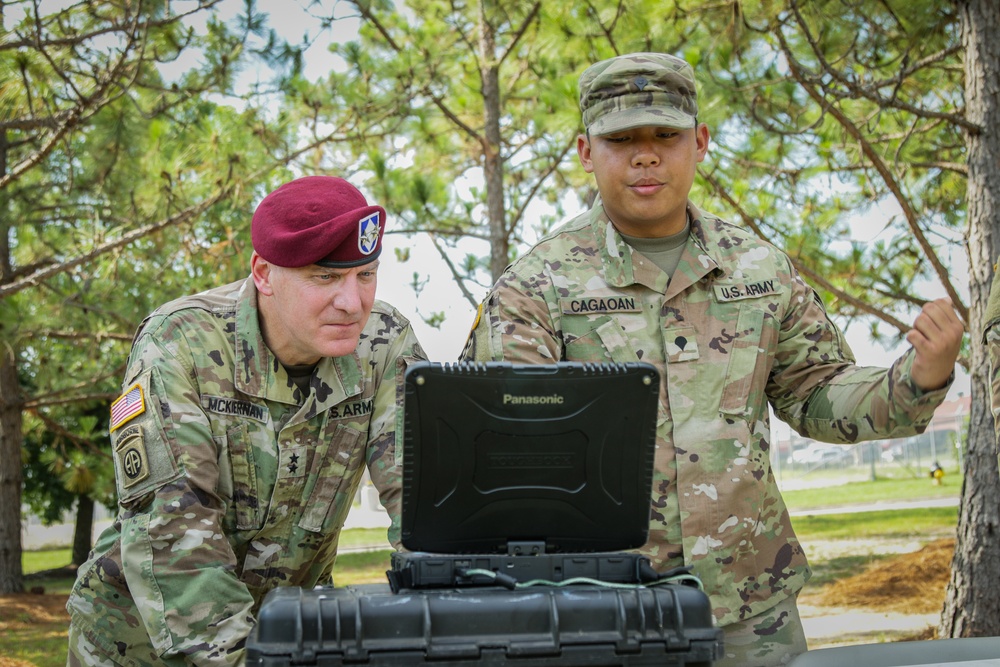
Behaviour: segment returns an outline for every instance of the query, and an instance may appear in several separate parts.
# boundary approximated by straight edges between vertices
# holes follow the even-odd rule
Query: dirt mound
[[[839,580],[822,587],[810,596],[810,604],[822,606],[841,607],[916,614],[937,612],[942,608],[949,579],[955,544],[954,537],[931,542],[917,552],[898,555],[878,561],[859,574]]]

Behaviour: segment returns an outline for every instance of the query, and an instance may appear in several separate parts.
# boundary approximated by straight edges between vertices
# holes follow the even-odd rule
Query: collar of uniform
[[[637,252],[628,245],[614,227],[599,201],[591,208],[591,223],[593,233],[598,240],[601,250],[606,282],[611,286],[622,287],[638,283],[664,294],[668,291],[675,293],[691,285],[710,273],[720,269],[719,263],[708,249],[712,244],[706,239],[706,230],[702,222],[703,214],[690,200],[687,205],[691,224],[689,236],[679,263],[672,277],[668,276],[651,262],[645,262],[643,267],[636,267],[633,254]]]
[[[268,400],[296,404],[293,394],[294,389],[284,368],[265,344],[259,326],[256,289],[251,276],[245,281],[237,299],[237,310],[235,339],[236,375],[234,383],[237,389],[247,394]],[[351,396],[361,393],[361,362],[355,353],[345,357],[321,359],[315,373],[325,386],[324,391],[318,392],[314,413],[319,413]]]
[[[703,214],[694,204],[688,201],[688,213],[690,221],[690,231],[687,243],[664,295],[667,300],[714,273],[724,273],[716,256],[719,246],[719,239],[714,238],[714,228],[711,224],[711,218]]]
[[[612,224],[599,199],[590,210],[590,217],[591,229],[597,244],[601,251],[602,261],[604,268],[604,279],[611,287],[623,287],[636,283],[636,278],[633,268],[632,254],[633,250],[624,240]]]

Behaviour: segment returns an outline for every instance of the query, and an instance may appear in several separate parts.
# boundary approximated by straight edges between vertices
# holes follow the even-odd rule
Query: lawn
[[[833,486],[821,486],[783,491],[783,496],[788,507],[792,510],[798,510],[844,506],[877,502],[958,497],[960,493],[962,480],[960,475],[952,471],[944,477],[942,485],[934,485],[929,477],[914,478],[909,476],[894,477],[882,476],[873,481],[867,479]]]

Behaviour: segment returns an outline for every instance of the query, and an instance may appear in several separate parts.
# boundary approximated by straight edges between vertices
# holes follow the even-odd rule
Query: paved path
[[[940,620],[940,613],[922,614],[910,614],[872,611],[842,610],[799,604],[799,610],[803,627],[810,650],[832,646],[884,642],[916,637],[929,628],[936,628]]]

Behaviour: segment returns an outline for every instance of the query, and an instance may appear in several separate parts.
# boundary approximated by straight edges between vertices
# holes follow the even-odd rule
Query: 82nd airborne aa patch
[[[127,489],[145,479],[149,476],[149,467],[144,442],[142,427],[138,425],[134,425],[127,428],[120,433],[115,447],[115,455],[118,467],[121,472],[122,488]]]

